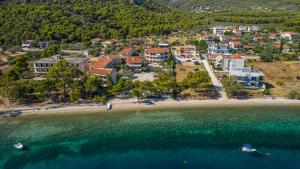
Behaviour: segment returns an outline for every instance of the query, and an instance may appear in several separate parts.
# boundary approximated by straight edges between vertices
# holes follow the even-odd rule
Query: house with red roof
[[[128,56],[126,59],[126,64],[133,72],[137,72],[141,71],[142,67],[144,63],[143,62],[143,57],[141,56]]]
[[[239,54],[233,54],[231,55],[223,55],[217,58],[216,63],[215,61],[215,66],[220,66],[225,71],[230,71],[232,69],[240,68],[244,68],[245,66],[245,61],[244,57],[243,57]]]
[[[111,75],[111,77],[113,81],[113,83],[117,83],[117,69],[121,64],[121,57],[117,54],[111,54],[113,55],[108,55],[103,57],[96,61],[91,63],[89,67],[89,70],[90,74],[104,78],[108,75]]]
[[[298,33],[294,32],[283,32],[280,34],[281,38],[286,38],[291,41],[292,39],[293,41],[293,38],[299,35]]]
[[[125,49],[121,50],[120,55],[122,58],[127,58],[128,56],[132,56],[134,54],[135,48],[131,47],[126,47],[128,48],[123,48]]]
[[[229,42],[229,46],[233,49],[239,51],[243,50],[242,49],[242,46],[240,41],[236,41],[234,42]]]
[[[150,48],[145,50],[145,57],[146,59],[150,64],[154,66],[159,64],[163,62],[166,62],[168,60],[168,56],[169,50],[166,48]]]

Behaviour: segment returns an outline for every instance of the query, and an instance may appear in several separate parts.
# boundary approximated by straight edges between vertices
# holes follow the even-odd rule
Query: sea
[[[0,119],[0,169],[7,169],[300,169],[300,105],[289,105],[253,106],[204,106],[197,108],[175,108],[150,110],[120,111],[110,111],[99,113],[84,112],[79,114],[60,114],[30,115]],[[240,147],[244,144],[250,144],[259,151],[255,153],[248,153],[240,151]],[[27,147],[23,150],[17,150],[13,145],[19,142]]]

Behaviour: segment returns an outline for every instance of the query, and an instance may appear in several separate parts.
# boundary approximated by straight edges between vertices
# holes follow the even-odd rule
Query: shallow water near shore
[[[254,168],[287,169],[300,169],[300,106],[279,106],[237,106],[203,107],[199,108],[144,111],[121,112],[89,113],[61,115],[33,115],[4,119],[0,119],[0,168],[7,169],[19,168],[24,169],[80,169],[84,168],[119,169],[140,168],[138,169],[183,168],[228,169],[237,168],[250,169]],[[245,143],[249,143],[262,152],[272,154],[269,156],[257,156],[240,152],[239,147]],[[28,150],[18,151],[12,145],[20,141],[28,146]]]

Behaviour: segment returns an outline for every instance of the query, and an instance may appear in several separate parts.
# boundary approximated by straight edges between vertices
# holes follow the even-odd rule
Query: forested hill
[[[154,1],[163,3],[180,8],[187,9],[195,9],[195,8],[200,6],[205,7],[210,7],[213,9],[219,10],[230,9],[264,9],[266,8],[276,10],[286,10],[299,11],[300,9],[300,0],[156,0]]]
[[[144,36],[150,34],[166,34],[175,29],[187,30],[196,25],[200,25],[202,21],[196,17],[187,14],[174,9],[163,6],[149,1],[117,0],[66,0],[52,1],[38,1],[22,3],[10,2],[2,3],[0,7],[0,45],[7,45],[5,46],[18,45],[23,40],[29,39],[40,40],[54,40],[66,42],[74,42],[89,41],[92,37],[115,38],[123,38],[129,36]]]

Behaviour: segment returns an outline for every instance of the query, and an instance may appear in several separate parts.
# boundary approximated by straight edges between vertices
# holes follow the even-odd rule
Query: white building
[[[242,68],[244,68],[245,64],[245,59],[238,54],[234,54],[232,55],[223,55],[217,58],[216,63],[215,61],[215,66],[219,66],[225,71],[229,71],[233,69]]]
[[[71,65],[75,67],[80,70],[80,71],[85,72],[88,70],[88,58],[81,58],[70,56],[66,56],[64,57],[60,55],[55,55],[48,58],[43,58],[39,60],[33,62],[33,66],[35,75],[40,76],[38,75],[43,75],[47,74],[49,70],[54,64],[60,60],[65,60]]]
[[[229,76],[235,77],[237,82],[243,84],[245,87],[256,88],[263,86],[264,80],[264,75],[260,70],[253,68],[247,67],[242,68],[233,69],[229,72]]]
[[[225,32],[225,28],[223,27],[217,26],[219,27],[213,27],[213,34],[218,35],[219,34],[223,34]]]

